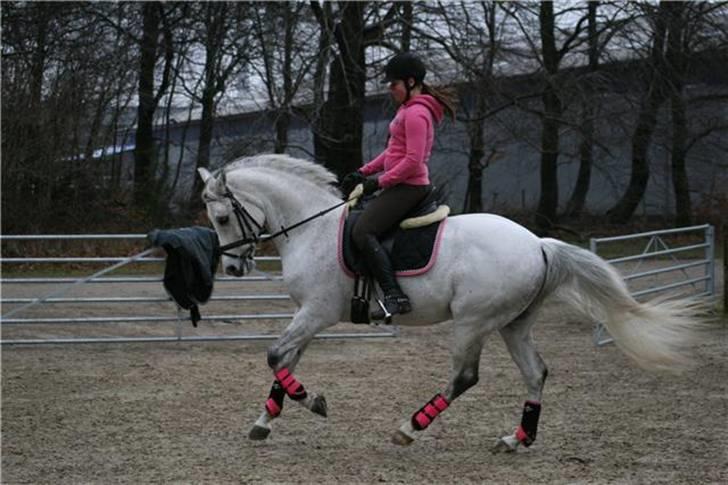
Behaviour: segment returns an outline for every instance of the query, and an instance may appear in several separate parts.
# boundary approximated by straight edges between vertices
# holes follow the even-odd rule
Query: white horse
[[[698,325],[689,302],[641,304],[633,300],[618,273],[603,260],[589,251],[554,239],[540,238],[508,219],[490,214],[467,214],[448,218],[436,263],[424,276],[400,278],[400,284],[412,303],[412,313],[396,316],[397,325],[429,325],[451,320],[454,327],[451,376],[448,385],[395,432],[393,442],[408,445],[457,397],[477,383],[480,355],[486,336],[498,330],[524,379],[527,391],[522,420],[513,433],[497,440],[496,449],[511,451],[522,445],[529,446],[535,438],[547,368],[534,347],[530,332],[543,301],[558,295],[565,304],[594,320],[603,322],[621,350],[644,368],[656,370],[676,370],[689,363],[688,346],[695,340]],[[234,161],[216,175],[204,169],[198,170],[205,183],[203,195],[209,217],[223,246],[234,246],[234,252],[226,252],[221,261],[227,274],[241,276],[250,270],[257,237],[265,228],[275,232],[342,203],[334,175],[318,164],[281,155],[262,155]],[[280,414],[285,394],[319,415],[326,416],[326,403],[322,396],[307,392],[292,374],[305,349],[319,331],[349,319],[353,280],[342,271],[337,256],[337,234],[344,207],[340,206],[294,228],[274,240],[282,261],[283,277],[297,309],[290,325],[268,351],[268,363],[276,377],[264,411],[251,430],[250,439],[265,439],[271,431],[270,422]]]

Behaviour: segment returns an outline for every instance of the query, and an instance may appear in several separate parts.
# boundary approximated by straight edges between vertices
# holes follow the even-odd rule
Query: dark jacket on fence
[[[217,234],[211,229],[197,226],[185,228],[162,230],[155,229],[148,234],[148,238],[152,245],[164,248],[167,254],[164,276],[164,288],[179,306],[190,311],[191,319],[195,327],[200,319],[200,313],[197,305],[205,303],[211,296],[213,289],[215,272],[218,264],[219,256],[218,252],[219,244]]]

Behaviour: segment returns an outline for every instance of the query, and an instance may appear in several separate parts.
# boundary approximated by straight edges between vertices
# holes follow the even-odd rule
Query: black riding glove
[[[364,181],[363,186],[363,194],[368,195],[372,194],[377,191],[380,187],[379,186],[379,182],[377,177],[372,177],[374,178],[369,178]]]
[[[352,190],[359,184],[365,182],[365,177],[360,172],[356,171],[346,175],[342,180],[341,185],[341,189],[343,194],[348,197]]]

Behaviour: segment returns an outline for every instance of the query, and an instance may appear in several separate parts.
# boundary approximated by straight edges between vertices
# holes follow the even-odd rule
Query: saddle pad
[[[384,238],[382,245],[389,253],[397,277],[407,277],[416,276],[426,273],[435,264],[447,218],[438,223],[423,227],[405,230],[398,228]],[[346,207],[340,218],[338,237],[338,260],[343,271],[351,277],[363,273],[360,269],[363,265],[361,256],[351,240],[351,230],[358,214],[353,214],[349,218],[349,211]]]

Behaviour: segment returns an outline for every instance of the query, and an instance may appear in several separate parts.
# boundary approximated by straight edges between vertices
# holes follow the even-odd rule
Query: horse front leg
[[[449,383],[444,393],[438,393],[420,409],[413,414],[409,420],[405,421],[392,437],[392,443],[403,446],[410,445],[434,420],[442,412],[458,397],[478,382],[478,371],[483,342],[482,330],[464,325],[459,325],[456,321],[454,344],[452,359],[452,370]]]
[[[285,395],[314,413],[323,417],[327,417],[327,404],[324,396],[308,392],[300,381],[293,374],[294,369],[308,344],[317,332],[334,323],[320,323],[327,321],[322,319],[312,319],[308,312],[299,311],[286,331],[268,351],[268,365],[273,371],[275,379],[273,383],[262,413],[253,426],[248,437],[253,440],[265,440],[271,432],[271,422],[282,414]]]

